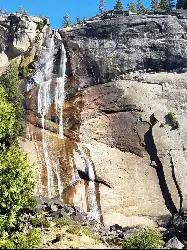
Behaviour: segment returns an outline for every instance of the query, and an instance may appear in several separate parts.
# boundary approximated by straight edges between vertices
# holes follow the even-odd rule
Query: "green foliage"
[[[40,21],[37,25],[37,31],[38,29],[41,33],[42,32],[44,25],[43,26],[43,21]]]
[[[76,20],[76,24],[81,24],[81,20],[80,17],[77,17]]]
[[[65,231],[68,233],[75,235],[81,236],[82,235],[81,230],[81,226],[75,224],[70,226],[69,226],[67,230]]]
[[[43,24],[44,26],[47,25],[47,17],[42,17],[43,21]]]
[[[5,214],[9,216],[20,211],[22,209],[29,207],[32,199],[31,198],[33,191],[34,185],[34,181],[32,169],[28,163],[27,155],[21,151],[18,147],[12,146],[10,148],[0,153],[0,214],[5,215]]]
[[[69,226],[72,225],[72,221],[68,219],[56,217],[57,218],[54,218],[53,222],[55,223],[57,227]]]
[[[4,232],[0,238],[0,249],[36,249],[40,248],[41,242],[41,234],[39,230],[37,229],[32,229],[26,234],[25,234],[22,232],[17,232],[13,234],[10,235]]]
[[[46,218],[44,214],[37,214],[36,216],[32,218],[32,225],[35,227],[40,227],[49,228],[50,226],[50,224]]]
[[[1,147],[4,143],[5,145],[7,141],[10,142],[14,139],[17,128],[16,127],[17,120],[16,122],[16,113],[14,107],[14,105],[7,100],[7,95],[5,91],[1,86],[0,89],[0,139]]]
[[[16,248],[14,243],[11,239],[11,238],[7,232],[3,231],[1,234],[0,239],[0,249],[14,249]]]
[[[47,25],[47,18],[43,18],[37,25],[37,31],[38,29],[41,33],[45,25]]]
[[[151,9],[153,12],[157,12],[158,11],[158,7],[159,5],[158,0],[151,0]]]
[[[35,249],[40,248],[41,240],[41,234],[39,230],[40,229],[31,229],[25,236],[25,234],[21,232],[17,234],[14,234],[13,238],[12,236],[12,241],[14,242],[16,249]]]
[[[141,0],[137,0],[136,8],[138,13],[143,14],[145,11],[145,9]]]
[[[100,0],[99,7],[99,13],[102,14],[104,13],[105,9],[105,0]]]
[[[82,232],[86,235],[90,237],[99,243],[100,242],[102,242],[101,237],[100,239],[99,235],[97,235],[90,229],[92,228],[87,227],[83,227],[82,230]]]
[[[14,135],[11,139],[11,144],[13,140],[14,140],[23,133],[23,127],[24,121],[23,117],[24,111],[22,105],[23,99],[23,95],[20,90],[21,84],[21,83],[18,76],[19,73],[17,64],[13,63],[12,63],[7,70],[1,77],[0,75],[0,81],[1,85],[4,89],[6,94],[5,94],[7,101],[13,104],[15,112],[15,123],[14,125],[16,129],[14,131]]]
[[[32,167],[28,163],[27,155],[20,150],[17,143],[18,136],[22,135],[23,127],[23,110],[22,106],[23,96],[20,89],[20,81],[18,75],[18,66],[12,63],[4,75],[0,76],[0,136],[0,211],[0,249],[17,249],[22,248],[26,249],[37,248],[40,240],[39,233],[33,229],[26,234],[18,232],[16,231],[19,227],[19,215],[26,209],[33,205],[33,201],[32,197],[34,186],[34,180]]]
[[[180,8],[187,9],[187,1],[185,0],[177,0],[176,7],[178,9],[182,9]]]
[[[169,0],[161,0],[159,4],[159,9],[162,11],[167,11],[167,13],[170,9],[170,7]]]
[[[160,126],[162,128],[164,128],[165,127],[163,123],[161,123]]]
[[[67,28],[71,26],[71,22],[70,17],[66,15],[66,16],[63,17],[63,28]]]
[[[166,117],[168,118],[174,129],[178,129],[179,127],[179,122],[177,121],[175,113],[171,112],[169,112]]]
[[[128,10],[135,13],[137,10],[136,11],[136,6],[134,2],[132,1],[131,1],[128,6]]]
[[[117,0],[115,5],[114,8],[114,13],[121,13],[119,14],[123,13],[124,9],[123,5],[120,0]]]
[[[125,238],[122,245],[123,249],[159,249],[163,248],[164,244],[164,242],[160,233],[155,230],[149,229],[147,229],[142,232],[136,233],[129,237]]]
[[[24,77],[22,78],[26,78],[30,76],[30,74],[31,74],[29,69],[27,65],[26,67],[22,67],[21,70],[21,75]]]

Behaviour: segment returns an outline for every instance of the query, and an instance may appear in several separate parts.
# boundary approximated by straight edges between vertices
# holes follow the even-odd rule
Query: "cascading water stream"
[[[89,199],[90,213],[90,217],[94,218],[96,221],[100,222],[100,214],[97,202],[96,193],[95,180],[95,176],[93,163],[91,160],[88,146],[84,147],[85,146],[79,146],[79,151],[81,155],[85,162],[88,173],[89,179]]]
[[[64,135],[63,120],[63,112],[65,96],[65,90],[64,88],[66,76],[66,61],[67,63],[66,51],[62,42],[61,47],[61,54],[60,61],[59,76],[57,79],[57,84],[55,94],[55,98],[56,110],[58,114],[59,118],[59,137],[62,139],[64,139]]]
[[[54,59],[54,37],[52,34],[51,38],[48,39],[46,43],[47,44],[46,48],[42,51],[38,64],[40,65],[40,68],[35,75],[35,82],[39,82],[38,101],[38,113],[41,115],[42,119],[42,139],[44,158],[47,169],[48,189],[48,195],[50,198],[53,194],[53,189],[54,181],[53,176],[52,165],[49,154],[48,147],[49,142],[46,136],[45,135],[45,117],[48,112],[49,108],[51,104],[50,87],[52,75]]]
[[[55,91],[51,87],[53,76],[53,71],[55,56],[55,41],[54,34],[50,34],[52,35],[47,39],[46,43],[46,47],[44,47],[42,51],[39,59],[35,66],[38,68],[33,78],[35,82],[39,85],[38,98],[38,113],[40,114],[42,122],[42,139],[43,151],[45,163],[47,169],[48,189],[48,196],[51,197],[54,195],[54,174],[56,174],[58,190],[60,197],[63,189],[60,174],[59,160],[55,158],[55,162],[50,156],[49,147],[49,138],[45,130],[45,118],[48,113],[51,106],[55,100],[56,113],[59,119],[59,136],[62,140],[64,138],[63,127],[63,110],[65,97],[64,84],[65,86],[66,61],[67,63],[66,55],[66,51],[62,42],[61,49],[61,56],[59,69],[58,76],[56,79],[55,95],[53,99],[52,91]]]

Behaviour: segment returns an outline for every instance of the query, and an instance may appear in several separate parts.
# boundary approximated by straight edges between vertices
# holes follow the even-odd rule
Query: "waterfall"
[[[61,196],[63,188],[60,176],[60,168],[59,159],[52,159],[49,149],[50,145],[50,141],[48,133],[45,130],[45,118],[48,114],[53,102],[55,102],[56,113],[59,119],[59,138],[62,139],[64,138],[63,125],[63,111],[65,96],[65,92],[64,87],[65,83],[66,63],[67,62],[66,55],[66,51],[62,42],[61,49],[61,53],[59,70],[58,75],[56,79],[56,84],[55,89],[50,86],[54,77],[53,72],[54,63],[55,59],[55,41],[54,34],[51,34],[47,40],[46,45],[42,50],[39,58],[36,65],[37,70],[33,78],[35,82],[39,86],[38,95],[38,112],[41,116],[42,130],[42,142],[44,159],[47,170],[48,190],[48,196],[50,197],[54,196],[54,175],[56,175],[59,195]]]
[[[95,179],[94,166],[92,161],[91,160],[89,146],[87,145],[85,146],[79,146],[79,151],[85,163],[87,171],[88,171],[89,180],[89,199],[90,217],[92,218],[99,222],[100,222],[100,214],[97,202],[96,194]]]
[[[46,42],[46,46],[42,51],[40,57],[38,61],[38,69],[34,77],[35,82],[39,84],[38,99],[38,113],[41,115],[42,119],[42,141],[44,157],[45,163],[47,168],[48,190],[48,195],[50,198],[53,194],[53,191],[54,179],[52,167],[52,162],[51,162],[48,148],[49,142],[47,137],[45,134],[45,116],[47,115],[50,105],[51,107],[51,102],[50,87],[52,76],[54,60],[54,48],[55,50],[54,41],[54,36],[52,35]]]
[[[66,51],[62,42],[61,47],[60,65],[59,72],[59,76],[57,79],[57,84],[55,94],[55,98],[56,110],[59,117],[59,137],[62,139],[64,139],[63,124],[63,112],[65,96],[65,90],[64,88],[66,76],[66,64],[67,60],[66,55]]]

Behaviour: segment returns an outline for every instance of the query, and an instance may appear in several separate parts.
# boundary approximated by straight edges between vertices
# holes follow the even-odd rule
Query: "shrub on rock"
[[[123,249],[159,249],[163,248],[164,244],[164,242],[160,233],[155,230],[151,229],[147,229],[142,232],[136,233],[132,235],[125,238],[122,245]]]

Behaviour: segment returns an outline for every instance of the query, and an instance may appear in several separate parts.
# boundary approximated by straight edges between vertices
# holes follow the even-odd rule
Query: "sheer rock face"
[[[115,18],[108,20],[100,21],[87,24],[85,27],[68,32],[66,38],[67,42],[67,46],[70,50],[70,55],[72,60],[71,67],[74,74],[82,77],[81,85],[86,85],[99,83],[108,81],[128,72],[139,70],[148,71],[146,70],[158,71],[162,70],[164,71],[179,70],[187,67],[187,44],[186,35],[187,19],[180,17],[167,15],[165,16],[158,15],[152,16],[144,15],[146,16],[139,15],[135,16],[131,16]],[[91,83],[87,80],[86,76],[94,79]]]
[[[186,143],[187,139],[186,90],[187,41],[186,36],[187,19],[183,16],[133,16],[89,23],[85,26],[62,34],[69,58],[68,69],[68,74],[77,79],[77,83],[72,86],[80,90],[82,103],[80,127],[76,131],[79,135],[79,140],[89,145],[91,158],[95,167],[96,175],[99,179],[104,179],[112,188],[99,184],[100,201],[102,214],[106,224],[117,222],[129,225],[134,222],[142,224],[141,216],[160,217],[175,213],[181,209],[187,209],[187,164]],[[167,117],[169,111],[174,112],[179,123],[179,129],[175,129]],[[130,223],[129,216],[134,216]],[[140,216],[136,222],[136,215]],[[71,92],[68,97],[71,99]]]
[[[66,95],[63,118],[65,140],[58,139],[58,121],[55,117],[54,106],[50,107],[48,114],[45,118],[46,122],[45,132],[49,142],[49,154],[55,166],[60,164],[62,186],[64,190],[63,195],[65,202],[76,204],[84,210],[88,210],[88,186],[91,181],[88,175],[85,157],[90,160],[95,172],[96,193],[98,206],[105,224],[109,225],[117,223],[125,226],[142,225],[153,225],[155,219],[173,214],[182,208],[187,208],[187,102],[186,98],[187,93],[186,85],[187,73],[185,73],[187,53],[187,19],[183,16],[138,16],[122,17],[89,23],[82,27],[78,26],[67,32],[61,32],[62,39],[65,46],[68,59],[66,72],[67,78],[65,87]],[[37,112],[37,102],[38,86],[33,86],[26,94],[26,100],[25,104],[27,125],[26,130],[26,139],[20,143],[29,154],[32,161],[36,162],[38,179],[37,192],[43,195],[47,195],[48,175],[44,157],[42,139],[42,121]],[[19,49],[26,50],[28,45],[20,46],[23,36],[21,36],[9,46],[7,42],[2,42],[2,56],[9,58],[8,48],[16,47],[16,51],[25,57],[25,53]],[[176,130],[168,116],[170,111],[175,113],[176,118],[180,127]],[[80,152],[79,145],[84,145],[86,150],[84,157]],[[54,183],[57,190],[57,175],[54,168]],[[0,39],[7,39],[4,34]],[[58,65],[58,57],[54,62]],[[11,54],[15,55],[15,48]]]

